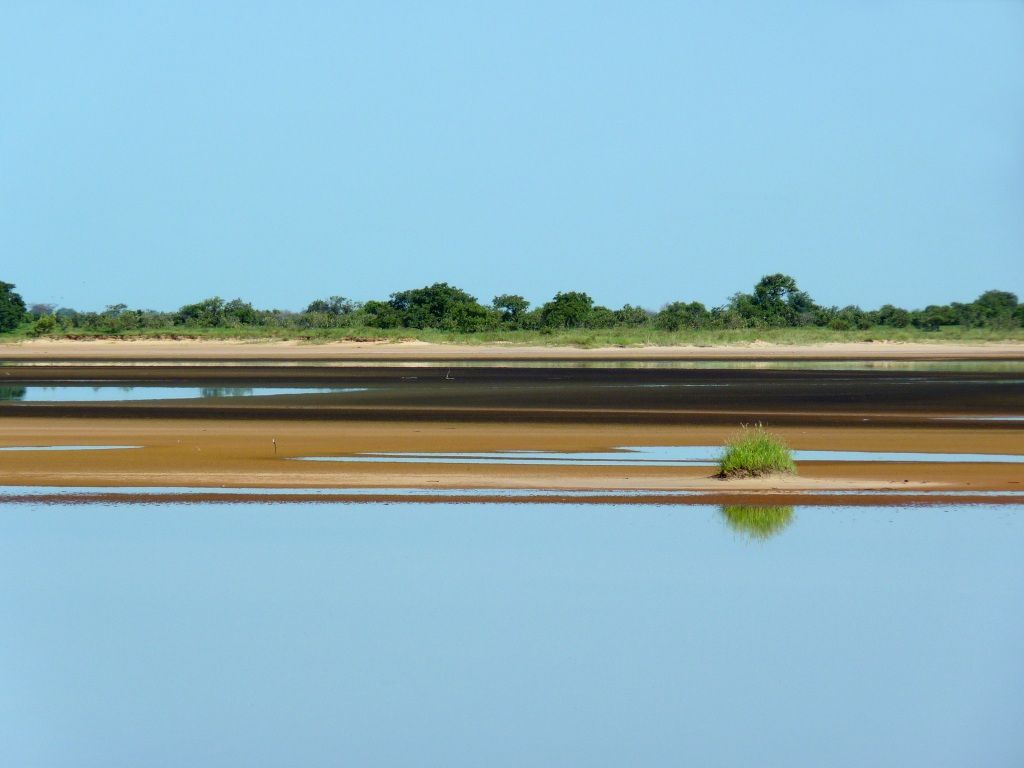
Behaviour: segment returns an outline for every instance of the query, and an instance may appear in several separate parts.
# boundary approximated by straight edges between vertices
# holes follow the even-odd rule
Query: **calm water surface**
[[[21,766],[811,766],[1024,766],[1024,557],[1024,506],[896,508],[745,508],[520,504],[304,504],[51,505],[23,502],[0,507],[0,765]]]
[[[515,450],[491,452],[408,453],[404,452],[382,452],[332,456],[296,457],[301,461],[354,463],[397,463],[531,465],[571,466],[575,465],[618,466],[715,466],[723,451],[722,445],[689,446],[625,446],[614,451],[596,452],[552,452]],[[819,461],[843,462],[960,463],[1024,463],[1024,454],[942,453],[871,451],[791,450],[792,457],[796,462]]]
[[[0,401],[31,402],[103,402],[237,397],[332,393],[359,392],[367,391],[365,387],[327,387],[313,388],[291,387],[216,387],[117,385],[79,385],[32,385],[0,387]]]

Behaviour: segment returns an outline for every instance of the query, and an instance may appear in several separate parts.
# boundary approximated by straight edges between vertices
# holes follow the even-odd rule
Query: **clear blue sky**
[[[506,291],[541,302],[559,290],[586,289],[601,303],[657,306],[677,298],[719,304],[766,272],[788,271],[822,303],[903,304],[968,299],[993,286],[1024,293],[1024,3],[1007,0],[595,3],[484,3],[34,2],[10,0],[0,5],[0,279],[16,283],[26,299],[91,309],[118,302],[167,310],[207,295],[242,296],[260,305],[298,309],[314,298],[337,293],[361,300],[436,281],[450,281],[485,300]]]

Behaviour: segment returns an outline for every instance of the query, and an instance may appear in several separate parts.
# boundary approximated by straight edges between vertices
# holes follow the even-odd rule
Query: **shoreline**
[[[467,360],[537,361],[576,360],[585,361],[760,360],[1024,360],[1024,341],[980,342],[905,342],[889,341],[788,344],[761,342],[745,342],[732,345],[702,346],[697,345],[616,347],[537,346],[504,344],[445,344],[415,341],[330,342],[217,340],[126,339],[74,340],[34,339],[0,343],[0,361],[122,360],[131,361],[162,360],[279,361],[448,361]]]

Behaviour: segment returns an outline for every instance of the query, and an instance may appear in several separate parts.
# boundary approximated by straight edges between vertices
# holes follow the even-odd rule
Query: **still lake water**
[[[46,505],[25,501],[0,507],[0,765],[9,766],[576,766],[1024,766],[1024,506],[770,509],[746,529],[746,510],[686,506],[507,504],[192,504]]]
[[[120,385],[24,385],[0,387],[0,401],[29,402],[108,402],[264,396],[361,392],[368,390],[364,387],[216,387]]]
[[[721,445],[688,445],[684,446],[623,446],[614,451],[596,452],[554,452],[515,450],[491,452],[420,452],[383,452],[333,456],[295,457],[301,461],[356,463],[400,463],[583,466],[716,466],[723,449]],[[1024,463],[1024,454],[996,454],[917,452],[815,450],[791,450],[792,458],[798,462],[822,461],[841,462],[890,462],[915,463],[919,462],[960,463]]]

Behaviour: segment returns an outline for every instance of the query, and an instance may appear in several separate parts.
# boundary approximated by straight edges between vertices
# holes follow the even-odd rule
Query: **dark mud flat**
[[[6,367],[0,375],[4,387],[106,383],[137,386],[270,387],[366,387],[366,391],[356,392],[154,402],[88,402],[88,390],[83,387],[83,403],[0,402],[0,416],[228,419],[289,419],[397,421],[483,421],[727,425],[758,420],[778,425],[851,425],[867,419],[891,426],[974,428],[969,419],[1024,415],[1024,372],[936,371],[925,374],[901,371],[587,369],[478,367],[376,367],[333,369],[302,367],[256,369],[246,366],[193,367],[153,365],[143,369],[120,367]],[[1019,422],[991,420],[991,430],[1020,430]],[[961,418],[941,423],[934,419],[952,416]]]

